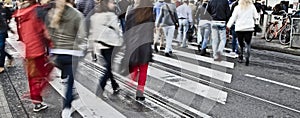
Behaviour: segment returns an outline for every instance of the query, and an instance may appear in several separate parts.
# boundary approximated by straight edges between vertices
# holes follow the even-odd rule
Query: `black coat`
[[[125,54],[124,58],[129,61],[129,66],[130,68],[138,65],[145,64],[151,61],[152,61],[152,54],[153,50],[152,50],[151,46],[153,42],[154,24],[154,18],[153,13],[149,14],[137,14],[136,10],[142,10],[146,8],[136,8],[138,9],[133,9],[128,11],[127,13],[126,20],[126,26],[124,34],[125,45],[126,47]],[[143,15],[141,16],[150,15],[149,19],[145,19],[141,22],[138,23],[136,20],[136,15]]]

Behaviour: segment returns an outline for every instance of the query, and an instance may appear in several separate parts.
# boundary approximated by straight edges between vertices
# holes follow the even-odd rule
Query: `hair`
[[[253,2],[252,0],[239,0],[238,4],[239,4],[242,10],[246,9],[247,8],[254,3]]]
[[[50,15],[53,15],[49,17],[51,17],[50,26],[51,28],[55,28],[55,29],[59,28],[59,24],[61,20],[62,15],[64,11],[66,5],[69,3],[73,5],[73,0],[55,0],[55,6],[53,14]]]
[[[141,23],[146,21],[151,18],[153,18],[153,11],[152,2],[149,0],[134,0],[139,2],[135,2],[134,7],[136,9],[135,13],[136,11],[135,19],[137,23]]]
[[[100,0],[99,4],[98,2],[95,8],[95,12],[98,13],[111,11],[113,11],[109,9],[108,4],[109,2],[113,2],[113,0]]]

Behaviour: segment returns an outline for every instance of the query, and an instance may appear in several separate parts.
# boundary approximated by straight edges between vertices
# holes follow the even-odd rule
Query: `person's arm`
[[[236,8],[235,8],[232,15],[229,20],[226,26],[228,26],[226,27],[230,29],[232,25],[233,25],[237,18],[238,13],[238,9]]]
[[[162,20],[162,19],[164,16],[164,9],[166,9],[165,6],[165,5],[161,7],[160,12],[158,19],[155,24],[156,27],[158,27],[162,24],[160,24]]]
[[[232,14],[230,10],[229,3],[226,1],[228,0],[226,0],[225,5],[226,21],[226,22],[230,19],[231,15]]]
[[[192,10],[189,6],[188,9],[188,17],[190,25],[194,24],[193,23]]]

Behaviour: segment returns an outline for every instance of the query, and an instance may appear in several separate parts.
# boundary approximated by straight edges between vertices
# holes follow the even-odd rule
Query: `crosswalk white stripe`
[[[224,52],[224,54],[223,52],[224,56],[232,58],[236,58],[239,56],[235,54],[229,54],[231,53]],[[188,45],[188,47],[186,48],[194,50],[198,50],[198,48],[196,46]],[[177,43],[174,43],[173,41],[172,46],[177,46]],[[212,50],[208,49],[206,50],[211,53],[212,53]],[[223,50],[227,50],[229,49],[225,49]]]
[[[171,98],[165,98],[164,95],[161,94],[156,91],[153,90],[147,87],[147,84],[145,87],[145,90],[150,92],[151,93],[159,96],[166,99],[171,103],[175,104],[196,114],[204,118],[212,118],[212,117],[204,113],[202,113],[202,112],[191,107],[186,105]],[[127,78],[115,72],[113,72],[114,75],[119,77],[125,81],[127,82],[131,82],[133,81],[131,81]],[[96,63],[94,63],[86,59],[84,60],[94,64],[95,65],[99,67],[104,68],[104,67]],[[115,62],[120,64],[120,60],[118,60],[121,59],[122,58],[117,59],[116,61],[115,59]],[[132,83],[136,86],[138,85],[137,82],[134,82]],[[119,57],[121,57],[123,56],[117,55]]]
[[[78,99],[72,102],[72,106],[79,112],[82,117],[87,118],[96,118],[100,117],[111,118],[126,118],[125,116],[98,97],[82,85],[78,82],[75,79],[74,82],[74,86],[75,86],[77,91],[80,96],[85,96]],[[52,80],[54,81],[49,82],[51,85],[61,96],[65,96],[65,86],[63,86],[59,81],[61,80],[57,79]],[[56,75],[60,75],[56,68],[53,73]]]
[[[229,83],[231,83],[231,81],[232,75],[227,73],[215,70],[208,68],[193,64],[181,61],[182,60],[177,60],[163,56],[156,54],[154,54],[153,59],[159,62],[160,62],[177,67],[183,69],[196,73],[210,77],[215,79]]]
[[[220,103],[225,104],[227,97],[227,93],[222,91],[218,89],[213,88],[209,86],[186,79],[171,73],[167,72],[163,70],[159,70],[153,67],[149,66],[148,71],[148,75],[165,82],[175,86],[186,90],[193,93],[209,99],[216,101]],[[173,81],[167,81],[171,79],[175,79],[179,80],[175,82]],[[167,76],[169,78],[164,78]]]
[[[202,56],[195,54],[188,53],[183,51],[178,50],[174,50],[173,53],[176,55],[182,56],[188,58],[197,59],[197,60],[206,62],[217,65],[229,68],[233,68],[232,69],[234,68],[234,63],[229,62],[225,61],[217,62],[219,61],[214,61],[213,58],[209,58],[209,57]]]

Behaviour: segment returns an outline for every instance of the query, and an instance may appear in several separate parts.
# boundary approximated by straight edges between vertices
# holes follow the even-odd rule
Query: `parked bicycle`
[[[282,10],[283,16],[281,20],[281,18],[279,17],[274,17],[275,20],[279,20],[279,21],[271,22],[269,22],[265,35],[265,39],[267,42],[271,42],[273,39],[277,39],[278,38],[280,43],[284,45],[286,45],[290,43],[290,39],[291,29],[295,27],[291,27],[291,18],[292,14],[289,14]],[[278,28],[279,22],[282,20],[282,25],[280,28]]]

